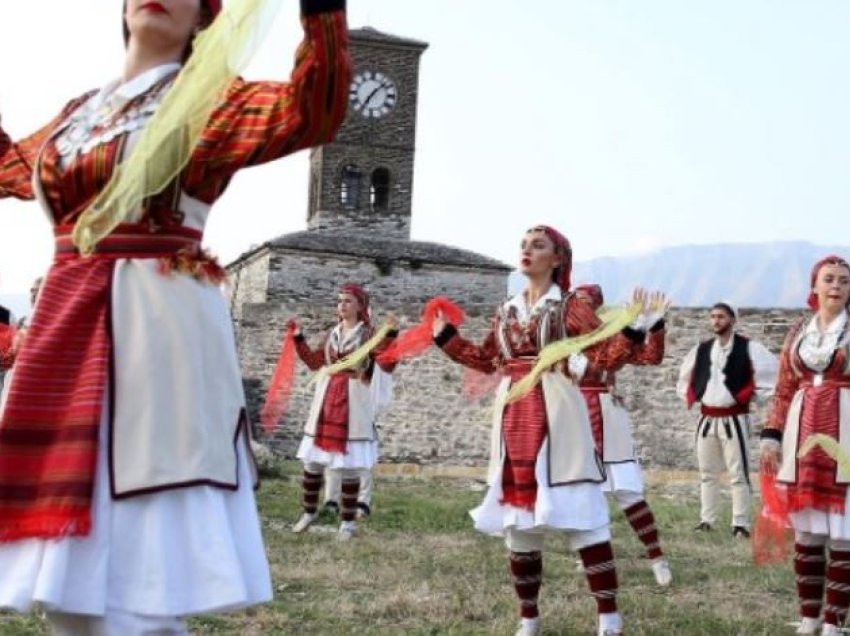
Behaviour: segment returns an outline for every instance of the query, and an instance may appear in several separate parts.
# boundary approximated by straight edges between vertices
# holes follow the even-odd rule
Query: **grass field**
[[[288,528],[298,515],[299,479],[296,465],[286,464],[276,478],[266,479],[259,494],[268,552],[273,568],[275,600],[265,606],[230,615],[197,617],[191,623],[193,634],[286,634],[465,635],[514,634],[517,611],[502,541],[474,533],[467,512],[481,500],[483,484],[471,479],[377,478],[373,518],[358,525],[358,536],[349,545],[335,542],[335,522],[320,523],[307,535],[293,535]],[[706,535],[691,531],[698,518],[697,484],[661,484],[650,488],[647,497],[655,513],[675,579],[670,589],[657,588],[641,547],[620,513],[615,510],[613,529],[620,581],[620,605],[628,635],[778,635],[794,633],[787,623],[795,618],[794,580],[789,566],[760,568],[753,566],[749,542],[732,539],[725,524]],[[595,634],[594,604],[562,536],[548,539],[544,560],[544,583],[539,604],[544,635]],[[0,635],[47,634],[42,617],[0,614]]]

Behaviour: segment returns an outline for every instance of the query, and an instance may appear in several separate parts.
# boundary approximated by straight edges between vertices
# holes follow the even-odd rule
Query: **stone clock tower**
[[[363,284],[370,295],[376,326],[392,311],[405,326],[417,323],[424,304],[436,295],[452,298],[466,310],[463,332],[478,341],[490,330],[495,305],[504,297],[510,267],[490,257],[445,244],[411,240],[411,226],[419,63],[427,44],[382,33],[369,27],[349,31],[354,68],[346,118],[334,141],[312,151],[310,158],[308,229],[276,236],[249,250],[228,266],[230,298],[251,420],[256,421],[279,355],[286,322],[298,318],[311,345],[315,347],[338,321],[335,309],[339,286],[348,280]],[[463,463],[487,460],[491,414],[488,406],[459,400],[458,388],[463,384],[459,367],[438,351],[400,366],[393,372],[394,392],[391,410],[382,420],[381,453],[384,460],[421,462],[463,456]],[[268,443],[288,457],[296,452],[313,397],[311,375],[303,365],[298,365],[292,396],[283,426]]]
[[[347,116],[334,141],[311,151],[308,217],[308,226],[311,230],[403,240],[410,240],[419,66],[420,57],[427,47],[426,43],[382,33],[369,27],[350,31],[350,48],[354,65]]]

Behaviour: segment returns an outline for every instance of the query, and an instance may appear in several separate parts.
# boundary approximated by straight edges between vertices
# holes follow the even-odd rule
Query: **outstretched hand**
[[[781,455],[781,446],[777,443],[762,443],[760,451],[760,468],[762,473],[773,475],[777,473]]]
[[[292,328],[293,332],[293,336],[297,337],[302,335],[302,331],[300,323],[296,319],[292,318],[287,323],[287,329]]]
[[[655,291],[649,294],[648,305],[648,310],[654,313],[666,314],[672,303],[672,299],[667,296],[664,292],[659,291]]]
[[[438,311],[433,321],[433,336],[438,336],[443,330],[447,324],[442,311]]]
[[[642,312],[646,308],[648,301],[648,292],[644,288],[640,287],[636,287],[632,293],[631,303],[634,305],[638,305],[642,308]]]

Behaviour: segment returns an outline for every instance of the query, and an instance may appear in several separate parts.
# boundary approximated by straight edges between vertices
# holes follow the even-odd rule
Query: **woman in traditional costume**
[[[253,40],[247,23],[237,12],[262,3],[245,0],[230,2],[219,20],[221,0],[127,0],[123,14],[127,53],[123,77],[71,102],[53,122],[16,144],[0,129],[0,197],[38,198],[55,230],[56,254],[21,350],[0,425],[0,606],[23,611],[40,604],[57,634],[185,634],[188,615],[236,609],[271,599],[271,584],[253,493],[255,471],[249,448],[249,429],[230,316],[218,285],[225,271],[199,247],[210,208],[240,168],[263,163],[331,139],[344,118],[350,73],[344,0],[301,0],[303,36],[290,82],[247,82],[227,74],[218,91],[199,81],[241,56],[228,44]],[[163,191],[143,190],[136,199],[112,196],[149,181],[121,176],[141,162],[153,181],[178,155],[184,158],[164,177],[168,184]],[[192,108],[208,101],[210,110],[194,121],[173,108],[175,102]],[[163,147],[183,152],[148,152],[150,138],[171,129]]]
[[[332,329],[320,346],[314,349],[308,345],[298,325],[294,331],[296,351],[301,360],[314,372],[328,367],[329,372],[320,375],[297,456],[304,463],[302,504],[303,514],[293,527],[293,532],[302,533],[315,521],[325,470],[339,471],[341,480],[341,523],[338,534],[339,541],[349,541],[354,533],[361,474],[362,470],[371,470],[378,460],[378,447],[375,423],[378,414],[389,400],[391,389],[390,375],[394,364],[383,365],[375,360],[397,335],[397,320],[391,316],[385,336],[378,341],[371,324],[368,293],[359,285],[348,282],[339,289],[337,306],[338,324]],[[371,340],[375,345],[361,363],[335,372],[331,366],[365,346]]]
[[[668,586],[672,580],[671,570],[662,550],[653,512],[645,499],[642,472],[635,454],[631,420],[621,398],[616,391],[616,372],[627,364],[638,366],[658,365],[663,361],[665,332],[664,315],[669,305],[665,296],[659,292],[651,295],[643,294],[641,300],[648,307],[640,328],[633,336],[640,343],[632,349],[631,356],[621,361],[620,368],[599,369],[590,363],[578,386],[587,403],[597,453],[602,457],[607,477],[602,487],[604,492],[614,498],[638,538],[643,544],[657,583],[662,586]],[[587,297],[595,309],[602,308],[604,300],[601,288],[597,285],[583,285],[576,288],[576,294]]]
[[[777,493],[785,504],[795,536],[794,566],[801,619],[797,634],[816,634],[821,622],[823,635],[837,635],[846,624],[850,595],[850,488],[850,466],[836,461],[837,456],[850,454],[850,325],[847,320],[850,301],[850,266],[844,258],[829,256],[816,263],[811,274],[811,292],[807,302],[815,314],[795,324],[787,336],[781,353],[779,375],[771,411],[761,437],[761,464],[763,472],[775,476]],[[815,435],[826,437],[826,450],[817,448],[801,453],[802,446]]]
[[[505,404],[505,397],[514,382],[530,373],[538,355],[548,343],[592,332],[602,325],[589,301],[570,292],[571,248],[566,238],[552,227],[538,226],[526,232],[521,242],[520,269],[527,279],[526,289],[499,308],[493,329],[480,346],[461,337],[454,325],[439,317],[433,322],[435,343],[453,360],[480,372],[504,374],[497,396],[492,430],[488,488],[482,505],[470,512],[476,529],[492,536],[504,536],[510,553],[509,564],[520,606],[519,636],[529,636],[539,633],[538,594],[542,579],[542,552],[547,531],[564,531],[582,559],[590,589],[597,601],[599,635],[622,634],[622,623],[616,604],[618,584],[610,539],[608,507],[601,486],[606,479],[601,460],[595,450],[586,404],[572,378],[581,378],[588,363],[597,369],[616,368],[629,357],[637,341],[627,330],[590,347],[541,375],[541,382],[518,400]]]

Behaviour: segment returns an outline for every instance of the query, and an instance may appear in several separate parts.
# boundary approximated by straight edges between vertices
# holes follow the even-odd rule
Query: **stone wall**
[[[380,424],[382,461],[453,465],[483,465],[487,458],[492,397],[475,404],[463,397],[461,389],[468,375],[436,349],[420,359],[401,364],[394,375],[395,390],[391,410]],[[618,374],[618,384],[633,418],[638,455],[646,466],[654,468],[694,469],[693,438],[696,413],[689,413],[674,392],[680,362],[690,348],[701,339],[709,337],[706,309],[680,309],[672,311],[668,318],[667,351],[661,367],[627,368]],[[333,305],[313,309],[280,303],[266,303],[245,306],[239,335],[250,409],[255,421],[268,381],[277,359],[285,317],[299,315],[310,343],[316,345],[333,323]],[[776,310],[743,310],[738,324],[741,332],[763,342],[770,350],[778,353],[787,330],[802,311]],[[273,448],[287,456],[294,455],[312,395],[307,372],[299,362],[297,380],[291,404],[283,425],[272,441]],[[476,340],[481,340],[489,328],[492,312],[479,306],[463,327],[463,332]],[[754,430],[760,430],[765,407],[759,407],[754,414]],[[413,315],[412,308],[396,307],[405,316]]]
[[[391,310],[417,317],[423,305],[429,298],[439,294],[454,298],[464,298],[463,306],[474,314],[485,307],[490,311],[492,303],[490,299],[504,296],[506,287],[505,273],[499,270],[485,271],[478,269],[424,263],[394,262],[381,263],[351,256],[281,250],[275,250],[271,256],[265,302],[323,307],[332,315],[335,309],[336,296],[340,283],[347,281],[356,281],[364,285],[369,292],[373,306],[378,316]]]
[[[688,412],[684,404],[676,395],[675,387],[681,362],[690,349],[700,340],[711,337],[708,327],[708,309],[676,309],[668,318],[665,356],[661,367],[627,368],[618,373],[618,384],[632,415],[638,454],[646,466],[661,468],[695,469],[694,433],[698,412]],[[761,342],[778,355],[787,332],[796,319],[803,314],[803,310],[771,309],[749,310],[743,309],[737,325],[739,332]],[[760,432],[767,407],[763,404],[755,407],[752,419],[754,433]],[[754,434],[750,448],[755,453],[758,441]]]
[[[228,287],[227,294],[229,299],[231,313],[237,325],[241,319],[242,308],[250,303],[261,303],[266,301],[266,291],[268,286],[269,250],[261,249],[247,258],[239,267],[232,270],[228,278]]]

